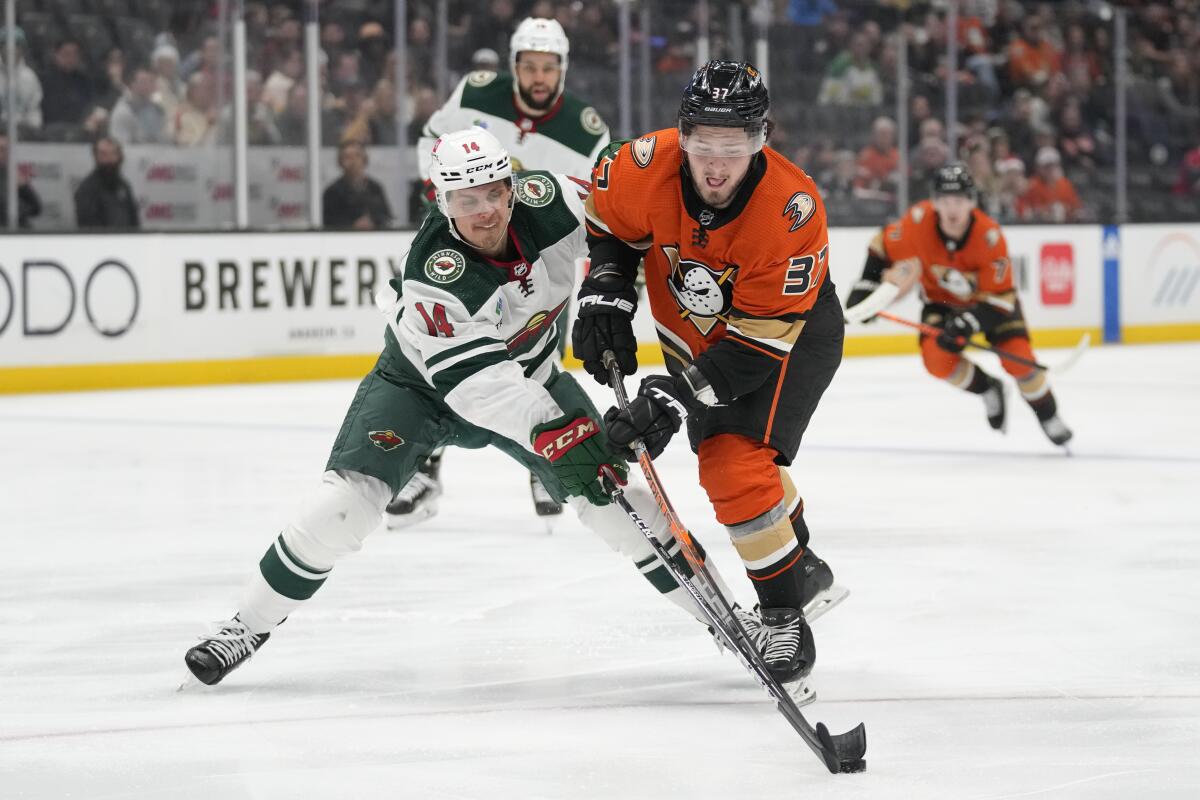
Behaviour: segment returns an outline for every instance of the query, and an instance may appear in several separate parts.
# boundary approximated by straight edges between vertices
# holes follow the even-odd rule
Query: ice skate
[[[981,395],[984,402],[988,422],[992,429],[1005,433],[1007,422],[1006,412],[1007,406],[1007,386],[997,378],[989,377],[989,386]]]
[[[815,660],[815,645],[810,627],[800,611],[788,608],[761,609],[764,643],[761,650],[766,666],[792,696],[798,705],[804,705],[815,700],[815,692],[808,682]]]
[[[386,518],[387,528],[395,530],[410,527],[435,516],[438,510],[437,499],[443,491],[439,477],[441,456],[431,456],[419,469],[386,508]]]
[[[749,640],[756,650],[761,651],[765,645],[765,635],[763,623],[759,615],[757,605],[751,612],[735,603],[732,607],[735,616],[744,629]],[[708,629],[713,638],[719,652],[724,653],[728,648],[721,636],[710,626]]]
[[[252,656],[270,637],[269,633],[253,634],[236,615],[232,620],[216,624],[220,626],[216,633],[201,637],[202,643],[189,649],[185,656],[185,663],[194,677],[205,685],[215,685]]]
[[[844,600],[849,595],[849,590],[835,582],[832,571],[828,565],[810,549],[806,547],[801,559],[800,565],[804,571],[804,581],[801,594],[804,617],[810,624]]]
[[[1039,422],[1044,432],[1053,444],[1065,447],[1073,436],[1073,432],[1064,424],[1056,414],[1045,419],[1040,419]]]

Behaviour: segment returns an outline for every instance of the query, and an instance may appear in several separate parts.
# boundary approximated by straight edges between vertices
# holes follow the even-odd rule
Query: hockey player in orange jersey
[[[969,338],[981,332],[993,346],[1031,362],[1035,358],[1015,287],[1005,239],[998,223],[976,207],[974,182],[964,165],[956,163],[942,168],[934,178],[933,198],[912,206],[900,220],[885,227],[871,242],[862,278],[856,283],[847,300],[846,319],[869,323],[877,312],[919,281],[924,306],[921,315],[923,323],[943,329],[940,335],[921,334],[920,344],[924,365],[930,374],[968,392],[982,395],[990,427],[1003,432],[1006,428],[1005,384],[960,354]],[[1012,376],[1050,441],[1064,446],[1073,434],[1057,415],[1057,404],[1044,371],[1002,357],[1003,368]]]
[[[637,370],[636,343],[631,324],[638,298],[633,284],[643,258],[647,292],[669,374],[647,376],[626,412],[611,408],[606,416],[611,442],[622,446],[640,437],[655,458],[686,421],[691,447],[699,456],[699,476],[721,523],[726,526],[758,594],[762,625],[759,643],[769,668],[802,700],[808,697],[806,681],[816,655],[806,615],[842,597],[828,566],[809,549],[804,505],[786,471],[819,400],[840,364],[844,334],[840,308],[828,272],[828,235],[824,207],[814,181],[766,144],[769,99],[760,74],[750,64],[713,60],[696,72],[684,92],[677,129],[658,130],[634,141],[612,145],[599,159],[586,205],[592,270],[583,283],[573,337],[574,352],[598,381],[607,383],[602,354],[611,349],[625,375]]]

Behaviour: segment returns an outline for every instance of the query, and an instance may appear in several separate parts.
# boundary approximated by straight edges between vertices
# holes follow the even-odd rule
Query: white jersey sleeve
[[[506,437],[529,449],[532,427],[565,414],[543,385],[526,377],[521,364],[510,358],[507,344],[498,334],[503,304],[502,290],[498,289],[474,314],[453,294],[421,282],[409,280],[403,283],[404,313],[399,322],[403,328],[402,335],[419,353],[428,379],[453,411],[468,422]]]

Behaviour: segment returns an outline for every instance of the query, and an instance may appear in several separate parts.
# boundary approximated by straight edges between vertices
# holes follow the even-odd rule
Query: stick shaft
[[[978,344],[968,339],[964,342],[966,346],[991,352],[1003,359],[1045,371],[1050,369],[1045,365],[990,345]],[[937,336],[944,332],[940,328],[920,322],[907,319],[881,310],[875,315],[881,318],[916,329],[926,335]]]

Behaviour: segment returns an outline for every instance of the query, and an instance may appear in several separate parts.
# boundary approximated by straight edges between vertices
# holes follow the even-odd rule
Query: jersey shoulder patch
[[[466,260],[463,254],[452,248],[445,248],[434,252],[426,259],[423,268],[425,276],[435,284],[443,285],[455,282],[462,276],[466,268]]]
[[[608,128],[595,108],[591,106],[587,106],[580,112],[580,123],[584,129],[590,133],[597,135],[601,134]]]
[[[430,211],[415,238],[406,260],[404,271],[404,281],[451,295],[467,309],[468,313],[475,314],[494,293],[501,282],[496,271],[478,263],[464,244],[451,235],[448,220],[435,209]],[[425,294],[418,289],[417,296]]]
[[[633,141],[630,148],[631,155],[635,164],[640,168],[644,169],[649,166],[653,158],[657,141],[657,135],[650,135],[641,137]]]
[[[547,205],[554,200],[556,192],[556,185],[554,180],[545,174],[537,173],[519,174],[516,181],[515,192],[517,200],[528,206],[539,208]]]
[[[479,70],[469,73],[466,77],[466,81],[468,85],[477,88],[486,86],[496,80],[498,74],[494,71],[488,70]]]
[[[795,231],[809,221],[813,216],[817,207],[816,202],[809,193],[801,191],[793,194],[786,204],[782,215],[791,218],[791,222],[788,233]]]

